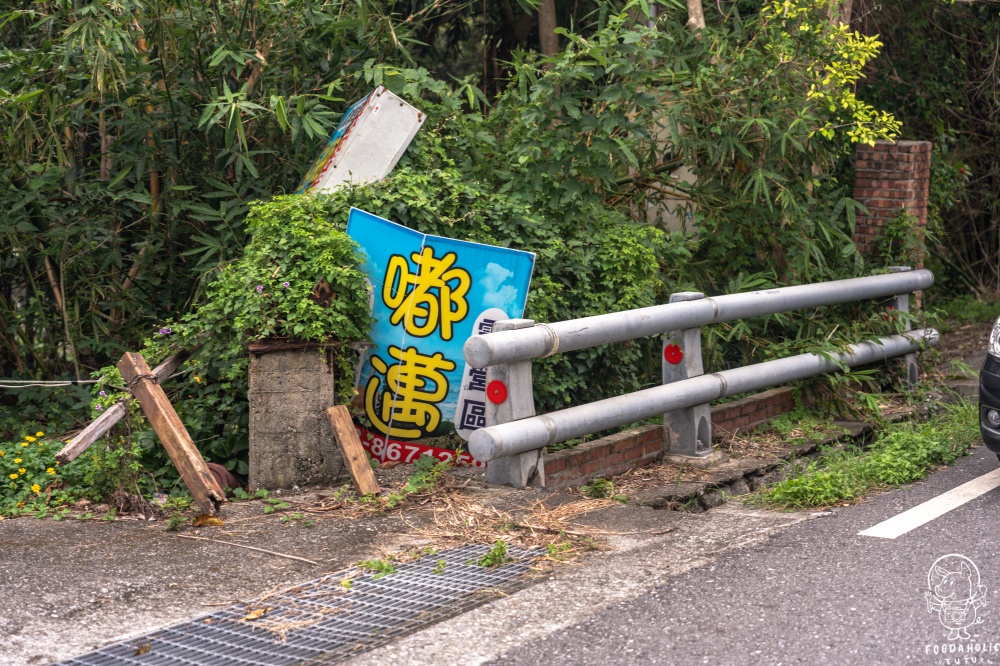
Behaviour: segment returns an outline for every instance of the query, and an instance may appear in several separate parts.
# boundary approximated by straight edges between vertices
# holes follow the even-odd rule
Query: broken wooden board
[[[127,414],[129,399],[122,399],[107,409],[95,420],[68,442],[64,448],[56,455],[56,459],[60,464],[65,465],[78,457],[90,446],[104,435]],[[161,382],[172,375],[181,364],[190,357],[190,351],[182,351],[177,354],[167,358],[156,367],[152,373]]]
[[[226,501],[222,491],[159,383],[157,377],[153,375],[141,354],[128,352],[124,355],[117,365],[130,391],[139,402],[143,411],[171,459],[202,513],[212,515],[216,513],[220,504]]]
[[[340,405],[328,408],[325,412],[331,426],[335,440],[360,495],[379,494],[381,491],[354,425],[347,407]]]

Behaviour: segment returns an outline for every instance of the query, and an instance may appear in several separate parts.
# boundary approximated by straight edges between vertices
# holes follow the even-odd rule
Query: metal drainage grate
[[[487,552],[491,546],[470,545],[397,566],[397,572],[376,579],[371,573],[353,575],[354,569],[332,574],[268,596],[237,604],[194,620],[102,648],[58,664],[78,666],[117,666],[126,664],[168,666],[285,666],[336,662],[386,643],[395,637],[458,614],[489,600],[491,591],[508,592],[527,584],[528,563],[537,553],[513,548],[509,554],[517,560],[494,570],[470,564]],[[253,610],[268,609],[255,621],[244,620]],[[340,583],[347,576],[353,576],[349,590]]]

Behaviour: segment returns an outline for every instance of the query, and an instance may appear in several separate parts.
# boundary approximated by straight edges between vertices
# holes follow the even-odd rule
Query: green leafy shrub
[[[30,513],[43,514],[83,497],[94,496],[92,492],[84,482],[84,465],[77,461],[61,467],[54,456],[62,447],[61,442],[45,438],[44,432],[39,431],[32,434],[25,434],[18,440],[0,442],[0,518]]]
[[[955,405],[945,405],[942,413],[923,423],[909,422],[887,426],[867,451],[846,450],[811,463],[797,474],[763,491],[761,496],[766,502],[787,508],[800,508],[829,506],[853,501],[878,488],[908,483],[922,478],[936,466],[951,463],[968,452],[979,436],[978,406],[973,403],[962,402]]]
[[[338,397],[346,402],[353,393],[354,364],[358,355],[351,343],[367,341],[371,323],[366,278],[359,265],[356,245],[328,215],[329,205],[309,194],[278,197],[269,202],[251,205],[247,223],[252,238],[239,259],[222,266],[207,289],[206,300],[176,321],[164,321],[142,350],[150,366],[181,350],[195,350],[173,385],[168,383],[176,410],[204,455],[243,475],[247,472],[247,343],[270,336],[326,344],[332,352]],[[125,434],[143,447],[146,468],[171,476],[172,466],[134,403],[131,410],[132,425]],[[128,394],[111,390],[124,384],[116,368],[110,367],[99,373],[103,387],[94,402],[95,414]],[[318,303],[313,290],[324,280],[331,295],[328,303]]]

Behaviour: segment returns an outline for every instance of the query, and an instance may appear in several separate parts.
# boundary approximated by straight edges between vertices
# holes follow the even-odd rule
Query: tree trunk
[[[540,49],[541,53],[547,56],[553,56],[559,52],[559,47],[558,36],[555,32],[557,25],[556,9],[554,0],[541,0],[538,12],[538,24]]]
[[[705,29],[706,27],[703,8],[701,0],[687,0],[689,19],[686,25],[694,32]]]
[[[850,27],[852,12],[853,0],[842,0],[831,4],[828,9],[828,19],[832,25],[843,24]]]

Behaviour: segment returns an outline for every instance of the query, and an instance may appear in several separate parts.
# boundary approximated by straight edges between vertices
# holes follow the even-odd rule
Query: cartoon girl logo
[[[978,568],[968,557],[951,553],[936,560],[928,572],[928,589],[925,593],[928,612],[938,614],[939,621],[949,631],[948,640],[971,639],[967,628],[984,621],[978,614],[978,610],[986,604],[986,586],[981,584]]]

